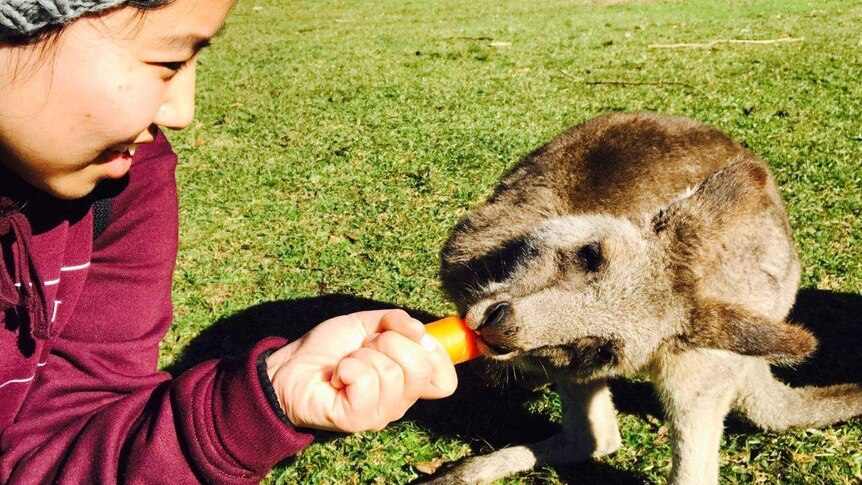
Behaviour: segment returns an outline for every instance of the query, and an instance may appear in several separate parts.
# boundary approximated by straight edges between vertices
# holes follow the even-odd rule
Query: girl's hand
[[[333,318],[322,323],[299,339],[276,351],[267,358],[268,374],[280,403],[288,418],[295,426],[346,432],[356,432],[382,429],[389,423],[400,418],[419,399],[435,399],[451,395],[458,384],[453,364],[447,354],[425,330],[423,325],[401,310],[382,310],[356,313]]]

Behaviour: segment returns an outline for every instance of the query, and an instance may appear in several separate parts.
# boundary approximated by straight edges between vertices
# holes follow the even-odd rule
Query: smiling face
[[[131,7],[116,9],[106,14],[80,18],[64,28],[54,45],[13,46],[0,43],[0,162],[32,185],[60,198],[73,199],[85,196],[103,179],[122,177],[129,169],[135,146],[153,141],[154,125],[180,130],[190,123],[194,112],[195,66],[198,53],[220,29],[235,0],[178,0],[165,7],[143,12]],[[37,60],[40,50],[47,47],[47,58]]]

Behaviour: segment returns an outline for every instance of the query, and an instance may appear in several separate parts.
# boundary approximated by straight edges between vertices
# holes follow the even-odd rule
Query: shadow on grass
[[[509,444],[549,436],[555,427],[544,417],[529,413],[523,409],[524,403],[535,395],[525,390],[489,388],[466,365],[458,366],[459,386],[455,394],[448,399],[433,401],[420,401],[406,417],[439,434],[457,435],[467,440],[475,440],[483,446],[495,449]],[[233,357],[245,353],[261,338],[276,335],[292,340],[301,336],[317,324],[331,317],[359,311],[394,308],[393,304],[346,295],[335,295],[271,302],[254,306],[216,322],[192,340],[173,364],[165,369],[175,376],[193,366],[208,359]],[[405,307],[412,316],[425,323],[435,320],[440,317]]]
[[[789,321],[801,324],[816,336],[819,343],[817,351],[807,360],[794,368],[775,368],[774,372],[783,381],[793,386],[804,386],[809,385],[822,386],[843,383],[862,383],[862,295],[842,293],[813,289],[804,289],[799,292],[796,303],[789,316]]]
[[[439,436],[455,436],[471,444],[475,454],[486,453],[509,445],[529,443],[549,436],[559,429],[544,416],[527,411],[525,404],[535,398],[535,394],[515,387],[503,389],[487,387],[465,364],[458,368],[459,388],[451,398],[435,401],[422,401],[412,408],[406,417]],[[335,316],[358,311],[392,308],[393,304],[345,295],[327,295],[319,297],[271,302],[258,305],[216,322],[192,341],[168,371],[175,375],[204,360],[235,356],[244,353],[263,337],[277,335],[292,339],[298,338],[319,322]],[[806,288],[800,292],[789,320],[802,324],[816,335],[820,343],[818,350],[808,361],[794,368],[775,368],[776,376],[794,386],[861,382],[859,371],[862,366],[862,296]],[[611,383],[615,403],[620,412],[642,416],[650,415],[662,418],[663,412],[651,385],[647,383],[618,380]],[[632,484],[645,482],[640,476],[599,463],[592,462],[557,470],[561,479],[586,484]],[[758,431],[742,419],[730,417],[726,431],[735,434],[745,434]],[[434,321],[438,316],[407,308],[408,313],[423,322]]]
[[[522,444],[540,440],[553,434],[559,428],[544,416],[527,411],[525,404],[537,396],[533,393],[516,387],[503,389],[489,387],[466,365],[458,366],[459,386],[454,395],[447,399],[432,401],[420,401],[404,418],[413,421],[437,436],[455,436],[470,444],[476,454],[486,453],[513,444]],[[318,323],[335,316],[360,311],[393,308],[393,304],[346,295],[327,295],[318,297],[270,302],[254,306],[216,322],[192,340],[173,364],[166,369],[175,376],[205,360],[238,356],[248,351],[256,342],[265,337],[275,335],[293,339],[298,338]],[[559,478],[585,484],[628,484],[643,483],[643,479],[600,463],[587,463],[558,470]],[[405,308],[412,316],[426,323],[435,320],[438,316],[411,309]],[[318,438],[327,439],[336,436],[326,433]]]
[[[522,406],[534,394],[520,389],[503,390],[488,387],[464,364],[458,368],[459,384],[457,392],[448,399],[435,401],[420,401],[406,417],[439,434],[457,435],[467,440],[476,439],[485,446],[497,448],[513,443],[549,435],[555,427],[543,417],[525,411]],[[359,311],[373,310],[396,307],[388,303],[345,295],[327,295],[318,297],[270,302],[254,306],[216,322],[192,340],[173,364],[165,369],[175,376],[193,366],[208,359],[233,357],[245,353],[261,338],[276,335],[292,340],[301,336],[317,324],[331,317]],[[425,323],[435,320],[440,317],[405,307],[412,316]]]
[[[270,336],[281,336],[291,340],[295,340],[326,319],[353,312],[391,308],[397,307],[383,302],[351,296],[334,294],[316,297],[268,302],[253,306],[228,317],[218,320],[193,339],[173,364],[166,369],[172,374],[176,375],[199,363],[212,358],[222,358],[238,356],[246,352],[261,339]],[[421,321],[431,321],[434,317],[427,313],[405,309],[413,316]]]

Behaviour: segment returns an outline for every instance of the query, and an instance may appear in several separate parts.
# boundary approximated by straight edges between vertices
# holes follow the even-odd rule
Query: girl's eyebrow
[[[161,43],[165,46],[177,49],[189,49],[196,53],[205,48],[210,46],[212,39],[222,34],[225,30],[225,26],[223,26],[211,37],[207,37],[194,34],[178,35],[171,35],[161,39]]]

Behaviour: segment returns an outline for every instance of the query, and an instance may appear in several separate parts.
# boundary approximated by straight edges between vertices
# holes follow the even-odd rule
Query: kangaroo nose
[[[509,303],[504,301],[493,304],[486,310],[485,317],[479,328],[480,329],[487,327],[493,327],[505,321],[511,313],[511,307]]]

